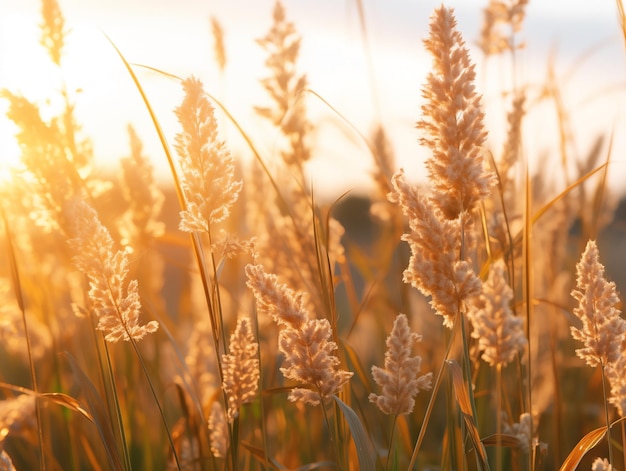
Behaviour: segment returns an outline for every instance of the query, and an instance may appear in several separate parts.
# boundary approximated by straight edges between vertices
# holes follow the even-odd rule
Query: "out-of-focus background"
[[[270,28],[274,0],[63,0],[59,3],[71,31],[61,72],[51,64],[39,44],[40,0],[0,0],[0,88],[7,88],[43,105],[65,82],[71,92],[77,90],[77,114],[94,145],[97,162],[105,168],[128,153],[127,124],[132,122],[164,181],[168,179],[166,161],[149,117],[131,79],[104,34],[115,43],[129,61],[183,77],[193,74],[204,80],[207,90],[223,102],[268,160],[275,153],[273,135],[254,113],[253,106],[269,103],[258,80],[269,73],[264,69],[265,52],[254,42]],[[440,0],[323,0],[319,1],[283,0],[286,11],[302,37],[299,71],[308,75],[310,88],[335,108],[341,116],[312,94],[305,96],[309,115],[316,127],[315,157],[310,166],[311,181],[319,194],[332,198],[346,191],[367,192],[371,157],[354,128],[367,136],[375,121],[383,122],[389,134],[399,163],[415,179],[422,178],[424,154],[418,145],[414,122],[419,118],[420,91],[430,64],[421,42],[427,33],[429,16]],[[516,57],[516,85],[526,86],[538,97],[552,67],[568,117],[571,159],[584,160],[598,134],[606,135],[604,153],[612,134],[613,138],[609,184],[618,193],[623,193],[626,180],[625,96],[626,55],[614,1],[531,0],[522,32],[516,37],[525,44]],[[459,24],[477,65],[479,91],[484,94],[491,148],[498,152],[506,126],[506,109],[500,92],[513,86],[510,55],[486,59],[476,45],[487,0],[449,0],[446,4],[455,8]],[[533,172],[553,172],[555,192],[563,187],[559,175],[559,137],[554,106],[548,102],[531,106],[525,125],[526,145],[524,151]],[[183,97],[178,82],[151,70],[135,68],[168,136],[172,137],[178,129],[172,111]],[[0,100],[0,163],[9,165],[18,159],[19,151],[11,135],[16,131],[3,115],[7,105]],[[227,63],[223,74],[216,65],[210,21],[214,16],[224,28]],[[245,161],[251,155],[239,133],[224,119],[223,131],[234,154]],[[49,110],[59,105],[49,101]],[[367,30],[364,37],[361,17]]]

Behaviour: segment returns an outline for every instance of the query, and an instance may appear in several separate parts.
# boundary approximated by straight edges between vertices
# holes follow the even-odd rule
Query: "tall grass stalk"
[[[9,263],[14,292],[21,314],[27,349],[30,377],[33,390],[38,393],[39,389],[32,352],[31,339],[28,324],[26,317],[26,310],[22,292],[22,285],[21,281],[13,243],[13,238],[5,211],[4,205],[0,205],[0,210],[5,231]],[[36,398],[35,405],[39,446],[40,468],[45,471],[47,469],[45,457],[45,442],[43,434],[43,426],[39,396]]]
[[[613,456],[613,449],[611,435],[611,425],[609,417],[609,406],[607,390],[607,381],[605,373],[605,369],[606,365],[600,365],[601,377],[603,396],[603,403],[604,415],[606,426],[606,435],[609,459],[609,463],[614,463]]]

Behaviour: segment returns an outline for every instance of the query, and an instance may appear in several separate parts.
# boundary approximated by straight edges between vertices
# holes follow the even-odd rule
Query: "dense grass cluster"
[[[501,93],[508,111],[506,141],[501,151],[491,150],[474,60],[456,24],[454,10],[442,5],[433,12],[424,46],[433,64],[421,87],[423,104],[416,113],[418,144],[427,150],[427,184],[419,186],[397,165],[383,125],[377,124],[366,143],[374,163],[372,194],[361,210],[350,199],[320,204],[307,174],[307,164],[314,156],[315,136],[303,96],[312,92],[297,62],[301,40],[282,3],[276,1],[267,35],[257,41],[266,58],[267,76],[260,79],[268,100],[253,109],[277,130],[276,155],[262,155],[245,131],[197,77],[180,78],[182,100],[174,111],[180,127],[173,140],[164,134],[131,64],[118,53],[150,114],[172,174],[172,186],[159,187],[136,132],[129,126],[130,155],[120,160],[119,179],[103,178],[94,167],[92,148],[75,117],[76,98],[64,88],[62,113],[44,120],[39,105],[7,89],[0,93],[17,128],[22,162],[0,189],[2,264],[0,268],[0,470],[254,470],[285,469],[398,470],[403,469],[481,470],[626,469],[626,326],[616,285],[607,279],[596,238],[612,218],[613,200],[605,183],[611,150],[596,149],[572,177],[565,142],[561,141],[566,187],[549,192],[541,174],[531,177],[524,149],[523,121],[531,104],[542,98],[515,80]],[[485,61],[505,57],[514,65],[527,1],[490,0],[479,44]],[[42,0],[42,45],[56,65],[63,68],[63,49],[70,36],[57,0]],[[254,158],[249,166],[242,165],[221,136],[218,116],[227,116],[240,131]],[[220,21],[212,17],[218,66],[223,69],[227,56]]]

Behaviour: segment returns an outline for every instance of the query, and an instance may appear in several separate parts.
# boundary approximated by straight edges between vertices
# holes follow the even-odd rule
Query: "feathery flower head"
[[[518,440],[518,447],[525,453],[529,453],[532,443],[532,420],[530,413],[521,413],[518,423],[514,423],[510,425],[505,421],[503,431],[506,434],[514,435]]]
[[[620,301],[617,294],[615,284],[606,280],[604,273],[604,267],[599,261],[599,253],[595,240],[589,240],[579,262],[576,267],[577,273],[576,287],[571,294],[578,302],[578,307],[574,308],[573,312],[582,322],[582,328],[571,327],[571,334],[573,338],[584,343],[584,347],[576,350],[576,354],[590,366],[594,367],[599,365],[604,366],[617,361],[622,354],[626,328],[626,321],[620,317],[620,312],[616,307]]]
[[[411,232],[402,236],[402,240],[409,243],[411,250],[411,256],[408,267],[404,272],[403,281],[418,289],[426,296],[432,296],[430,304],[436,312],[444,317],[444,325],[451,328],[464,303],[478,295],[481,289],[481,282],[474,272],[470,263],[465,260],[458,260],[457,255],[460,250],[460,238],[461,228],[460,219],[447,219],[443,216],[442,211],[431,198],[418,193],[417,189],[407,183],[401,169],[392,179],[392,192],[387,196],[391,202],[399,204],[403,212],[408,218]]]
[[[486,282],[482,284],[482,292],[475,300],[472,307],[467,313],[473,327],[472,336],[479,340],[479,348],[483,351],[482,358],[492,366],[499,364],[505,365],[514,359],[516,354],[523,351],[527,342],[523,329],[523,322],[521,318],[515,317],[511,309],[510,304],[514,296],[512,290],[506,281],[506,271],[504,261],[500,259],[490,267],[489,277]]]
[[[294,388],[287,397],[291,402],[300,401],[313,405],[329,399],[331,395],[336,394],[354,373],[337,369],[341,361],[332,353],[338,348],[336,344],[329,340],[332,336],[332,329],[327,319],[312,319],[303,301],[303,293],[297,293],[278,283],[276,275],[266,274],[261,265],[247,265],[245,271],[248,278],[247,285],[253,291],[259,311],[270,314],[281,327],[279,338],[279,350],[286,356],[280,369],[284,376],[306,386],[306,388]]]
[[[421,335],[411,332],[406,315],[400,313],[396,319],[392,330],[386,341],[387,349],[385,356],[385,367],[372,366],[372,375],[377,384],[382,387],[382,395],[371,393],[369,397],[370,402],[374,402],[383,413],[396,415],[409,414],[413,411],[415,403],[414,397],[422,390],[427,390],[431,388],[432,378],[432,372],[419,376],[421,368],[422,358],[418,355],[412,356],[413,345],[421,340]]]
[[[32,394],[22,394],[16,397],[8,399],[0,400],[0,449],[1,451],[3,442],[7,435],[24,433],[36,429],[37,424],[36,419],[36,396]]]
[[[608,401],[616,407],[620,417],[626,417],[626,355],[622,350],[622,353],[616,361],[607,365],[606,371],[606,375],[610,385],[610,392],[611,394]]]
[[[143,326],[139,324],[140,303],[137,280],[133,280],[126,284],[126,278],[128,274],[128,261],[126,253],[120,250],[115,251],[113,239],[108,231],[99,220],[96,211],[83,201],[74,201],[68,210],[71,214],[70,220],[74,222],[73,238],[69,242],[75,254],[73,261],[76,267],[88,277],[90,289],[88,294],[98,321],[97,329],[103,331],[106,341],[114,343],[120,340],[141,340],[146,334],[155,332],[158,328],[158,323],[154,320]]]
[[[0,447],[0,471],[16,471],[16,470],[9,455],[3,450]]]
[[[245,267],[245,272],[248,278],[247,285],[253,292],[256,299],[259,310],[268,313],[279,325],[289,326],[295,329],[299,329],[308,318],[308,313],[306,309],[306,301],[304,292],[295,292],[283,284],[280,284],[276,275],[265,273],[263,266],[250,264]]]
[[[529,0],[490,0],[489,4],[484,10],[484,21],[480,39],[478,44],[485,55],[498,54],[508,50],[513,50],[520,47],[514,43],[513,34],[520,31],[525,15],[525,9]],[[505,33],[505,29],[511,30],[507,37]]]
[[[463,212],[472,210],[480,201],[488,196],[494,180],[492,173],[485,167],[483,144],[487,135],[483,122],[484,116],[480,96],[476,94],[474,85],[475,71],[462,36],[456,29],[456,21],[453,10],[443,6],[435,11],[430,23],[430,35],[424,42],[426,48],[433,58],[433,71],[429,73],[426,84],[423,88],[423,96],[426,101],[422,108],[422,117],[415,126],[424,133],[419,142],[431,150],[432,154],[426,161],[435,204],[440,208],[447,219],[455,219]]]
[[[154,177],[153,167],[149,160],[142,152],[142,142],[132,126],[128,125],[128,130],[131,152],[130,156],[125,157],[120,160],[122,172],[120,179],[122,190],[129,207],[123,218],[120,230],[128,242],[133,245],[145,243],[145,239],[162,235],[164,231],[164,224],[158,220],[164,200],[163,194],[156,184]]]
[[[222,406],[218,401],[214,401],[212,405],[208,421],[210,444],[211,451],[215,457],[220,458],[226,457],[228,449],[228,426]]]
[[[327,319],[308,319],[297,329],[287,326],[283,327],[279,335],[279,350],[285,355],[285,359],[280,370],[286,378],[291,379],[308,387],[291,389],[288,398],[291,402],[301,401],[315,406],[321,402],[329,399],[331,395],[338,393],[344,384],[353,376],[352,372],[337,369],[341,361],[333,353],[337,348],[336,343],[329,340],[332,336],[332,329]]]
[[[593,462],[591,467],[591,471],[613,471],[613,468],[606,458],[604,459],[598,457]]]
[[[42,46],[46,49],[51,59],[57,66],[60,65],[63,48],[65,44],[65,38],[68,33],[65,29],[65,19],[59,6],[57,0],[42,0],[42,16],[44,21],[41,26],[42,34],[40,41]]]
[[[267,119],[280,129],[289,142],[289,148],[281,152],[282,158],[286,164],[301,171],[303,163],[309,160],[311,153],[307,140],[308,134],[312,127],[306,116],[306,111],[304,101],[300,99],[300,94],[307,86],[307,80],[306,75],[296,75],[297,59],[299,54],[301,39],[298,35],[294,24],[287,20],[285,9],[280,1],[276,1],[273,12],[273,24],[266,36],[256,41],[269,53],[265,63],[272,75],[260,81],[274,102],[274,107],[255,107],[255,111],[261,116]]]
[[[241,405],[251,401],[256,395],[260,375],[259,368],[259,362],[256,356],[258,349],[258,344],[254,339],[249,320],[245,318],[240,318],[235,329],[230,338],[229,349],[230,353],[222,356],[223,372],[223,387],[228,399],[227,419],[231,424],[237,416]]]
[[[209,232],[209,226],[225,219],[230,213],[230,209],[237,199],[243,182],[235,180],[235,168],[233,160],[225,145],[218,137],[218,129],[213,107],[210,103],[204,91],[202,82],[191,76],[182,82],[185,95],[183,103],[174,111],[182,127],[182,132],[175,136],[175,148],[179,156],[182,174],[181,183],[186,202],[186,209],[181,212],[180,230],[191,232],[196,231]]]

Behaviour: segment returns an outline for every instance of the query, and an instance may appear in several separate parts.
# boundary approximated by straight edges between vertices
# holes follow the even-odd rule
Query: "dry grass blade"
[[[559,471],[573,471],[578,469],[578,465],[587,452],[594,448],[597,444],[601,442],[605,436],[608,428],[605,426],[593,430],[585,435],[572,450],[559,469]],[[622,417],[611,424],[611,427],[620,423],[624,423],[626,421],[626,417]]]
[[[462,413],[465,424],[478,458],[481,468],[487,470],[489,469],[486,452],[482,442],[476,425],[471,402],[468,392],[469,385],[466,385],[460,365],[454,360],[448,360],[447,365],[451,373],[453,385],[457,402]]]
[[[256,447],[245,441],[241,441],[240,445],[244,448],[254,457],[258,460],[264,465],[272,469],[281,471],[286,469],[286,467],[272,459],[271,458],[267,459],[264,450]]]
[[[168,146],[166,137],[149,101],[145,92],[131,66],[114,42],[105,34],[105,36],[117,53],[124,64],[141,96],[144,103],[149,113],[158,135],[160,141],[167,158],[174,181],[177,195],[182,209],[185,205],[184,198],[176,170],[174,163],[174,160]],[[172,77],[176,77],[169,74]]]
[[[532,216],[532,222],[533,224],[547,212],[551,208],[559,201],[565,197],[566,195],[584,182],[597,173],[601,171],[608,165],[608,161],[598,167],[592,171],[584,175],[577,180],[556,196],[536,212]]]
[[[577,469],[578,465],[586,453],[597,445],[604,437],[606,435],[607,427],[601,427],[594,430],[585,435],[578,443],[570,453],[560,468],[560,471],[573,471]]]
[[[107,413],[104,408],[105,403],[92,382],[80,367],[72,355],[66,352],[64,355],[69,362],[77,384],[81,386],[87,402],[87,407],[103,443],[110,466],[116,471],[125,469],[117,446],[114,432]]]
[[[370,442],[366,433],[357,415],[349,406],[339,399],[335,394],[331,396],[340,407],[349,426],[355,445],[359,462],[359,469],[363,471],[373,471],[376,469]]]
[[[507,434],[493,434],[481,440],[484,446],[499,446],[511,448],[517,448],[519,445],[519,438],[515,436]]]
[[[66,394],[60,393],[40,393],[38,397],[44,398],[51,402],[64,407],[80,414],[84,417],[91,422],[95,422],[93,416],[84,408],[82,406],[79,401],[72,397]]]
[[[35,392],[38,393],[38,386],[36,373],[33,358],[32,349],[27,320],[22,287],[12,235],[4,207],[0,207],[5,230],[11,276],[13,284],[15,295],[21,314],[27,347],[29,370],[32,386]],[[43,426],[37,426],[38,433],[40,462],[41,469],[46,470],[46,461],[44,455],[44,445]],[[36,409],[37,423],[41,425],[41,410],[38,402],[36,402]]]

